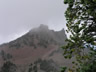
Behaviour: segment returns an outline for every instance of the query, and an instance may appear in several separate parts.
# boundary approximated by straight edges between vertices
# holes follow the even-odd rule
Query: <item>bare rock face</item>
[[[63,52],[61,48],[60,47],[65,44],[67,43],[65,41],[66,37],[64,29],[63,29],[60,31],[49,30],[48,26],[41,24],[40,27],[30,30],[28,33],[21,37],[15,40],[8,43],[4,44],[0,46],[0,65],[1,69],[3,65],[8,61],[12,62],[13,63],[17,66],[16,68],[16,72],[56,72],[60,71],[60,67],[65,65],[66,66],[70,66],[71,62],[67,60],[65,60],[62,54],[63,54]]]

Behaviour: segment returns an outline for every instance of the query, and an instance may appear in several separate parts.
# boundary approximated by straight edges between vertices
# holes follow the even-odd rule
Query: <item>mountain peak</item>
[[[45,29],[43,30],[48,29],[48,26],[43,24],[42,24],[38,27],[41,29]]]
[[[40,25],[40,26],[36,28],[32,29],[29,31],[30,33],[35,32],[44,31],[42,32],[46,31],[49,31],[49,29],[47,25],[41,24]]]
[[[61,32],[65,32],[64,29],[64,27],[61,31]]]

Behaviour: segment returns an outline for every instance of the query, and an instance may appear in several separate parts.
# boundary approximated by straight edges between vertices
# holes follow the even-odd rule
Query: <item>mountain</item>
[[[48,28],[48,26],[42,24],[37,28],[35,28],[29,31],[28,33],[17,39],[8,43],[4,44],[0,46],[0,64],[1,70],[5,62],[9,61],[15,64],[17,69],[16,68],[16,72],[56,72],[60,71],[60,67],[63,66],[70,66],[71,64],[72,63],[68,60],[64,59],[63,54],[63,50],[60,48],[61,46],[66,44],[65,40],[66,38],[65,32],[63,28],[61,31],[57,31],[51,30]]]

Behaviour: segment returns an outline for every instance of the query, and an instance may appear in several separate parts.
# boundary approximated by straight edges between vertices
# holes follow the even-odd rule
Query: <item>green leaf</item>
[[[96,2],[96,0],[93,0],[93,2]]]
[[[68,0],[64,0],[64,4],[67,4],[68,2]]]

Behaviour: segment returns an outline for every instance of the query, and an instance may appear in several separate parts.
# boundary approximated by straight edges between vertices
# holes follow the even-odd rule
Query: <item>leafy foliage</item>
[[[64,3],[69,5],[68,6],[68,7],[65,13],[65,16],[67,21],[66,25],[68,29],[67,31],[69,34],[69,32],[71,33],[70,37],[65,41],[67,41],[67,45],[62,47],[64,50],[64,57],[66,58],[70,58],[68,59],[72,58],[73,55],[76,59],[76,60],[77,61],[73,62],[76,66],[75,68],[77,72],[84,72],[86,71],[82,71],[82,66],[86,66],[87,68],[86,63],[93,63],[94,59],[95,61],[96,54],[96,50],[93,49],[95,48],[90,45],[96,45],[96,0],[64,0]],[[85,45],[88,44],[87,49],[87,50],[89,49],[90,51],[86,53],[85,51],[86,47]],[[90,64],[88,64],[88,69],[90,68]],[[92,71],[90,72],[94,72],[96,71]]]
[[[1,68],[1,71],[0,72],[16,72],[16,67],[17,69],[16,65],[9,61],[5,62]]]
[[[40,69],[46,72],[58,72],[58,71],[54,65],[54,64],[53,60],[47,60],[49,61],[45,60],[42,60],[40,63]]]
[[[13,47],[17,48],[17,49],[21,47],[21,44],[18,42],[10,44],[9,43],[9,48],[13,48]]]
[[[62,67],[61,70],[61,72],[65,72],[67,68],[68,67]]]
[[[12,57],[12,55],[8,53],[7,53],[3,50],[1,50],[0,55],[1,55],[3,60],[5,61],[11,59]]]
[[[83,72],[96,72],[96,61],[93,61],[95,62],[83,64],[80,71]]]

